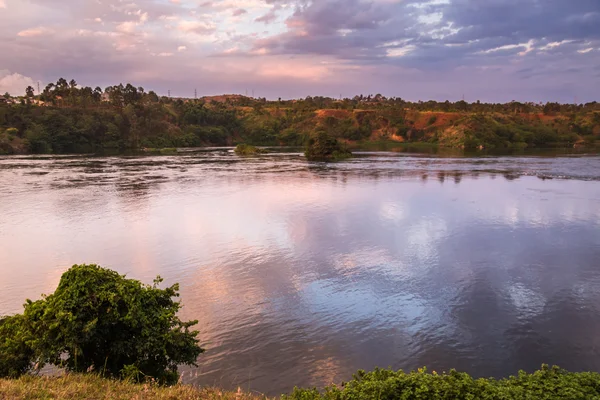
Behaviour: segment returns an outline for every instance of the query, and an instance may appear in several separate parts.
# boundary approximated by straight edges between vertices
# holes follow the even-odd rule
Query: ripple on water
[[[390,366],[407,370],[424,366],[437,371],[455,368],[480,376],[504,376],[538,368],[541,363],[555,363],[570,370],[600,370],[600,235],[600,157],[440,157],[421,154],[363,153],[343,163],[309,163],[297,153],[276,153],[254,158],[239,158],[228,149],[187,150],[176,156],[112,157],[73,156],[0,157],[0,313],[19,312],[25,298],[54,291],[63,270],[76,263],[97,263],[146,282],[161,274],[166,284],[181,283],[182,319],[199,319],[200,339],[207,352],[199,358],[199,368],[185,368],[184,382],[255,390],[272,395],[290,391],[295,385],[320,387],[349,379],[355,370]]]

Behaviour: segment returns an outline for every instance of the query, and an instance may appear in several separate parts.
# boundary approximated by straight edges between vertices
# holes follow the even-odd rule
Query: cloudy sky
[[[195,87],[200,95],[254,92],[257,97],[292,98],[310,95],[342,96],[375,93],[415,100],[458,100],[464,95],[467,101],[542,101],[581,102],[600,100],[600,0],[84,0],[0,0],[0,92],[22,93],[26,85],[41,82],[41,86],[60,77],[76,79],[80,84],[103,87],[121,82],[156,90],[160,94],[193,97]]]

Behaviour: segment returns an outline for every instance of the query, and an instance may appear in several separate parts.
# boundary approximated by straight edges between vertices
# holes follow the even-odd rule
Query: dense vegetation
[[[544,364],[541,370],[531,374],[521,372],[516,376],[501,380],[489,379],[474,379],[467,374],[454,371],[446,374],[427,373],[425,369],[410,373],[388,370],[378,370],[368,373],[361,371],[352,380],[341,387],[331,385],[323,393],[313,389],[295,389],[291,395],[284,396],[283,400],[429,400],[495,399],[493,400],[528,399],[537,400],[552,399],[587,400],[600,399],[600,373],[569,373],[556,367],[550,368]]]
[[[315,161],[336,161],[351,157],[352,153],[334,137],[330,135],[324,130],[321,129],[308,139],[306,147],[305,155],[308,160]]]
[[[34,368],[38,369],[47,364],[52,364],[73,372],[96,372],[106,377],[127,378],[142,381],[149,377],[163,384],[175,384],[179,377],[177,370],[180,364],[194,365],[202,350],[198,345],[197,332],[189,330],[197,321],[182,322],[176,314],[182,305],[172,299],[178,296],[178,284],[164,289],[157,288],[162,279],[157,278],[152,286],[146,285],[95,265],[74,266],[63,274],[56,292],[37,301],[26,300],[24,314],[0,318],[0,377],[18,377]]]
[[[267,151],[254,146],[246,144],[240,144],[236,146],[235,150],[234,150],[236,154],[244,156],[252,155],[256,155],[264,153]]]
[[[505,104],[454,102],[409,102],[399,98],[387,98],[380,95],[338,100],[321,97],[284,101],[270,101],[231,95],[199,99],[177,99],[162,97],[129,84],[102,88],[78,87],[77,82],[60,79],[57,83],[48,85],[40,95],[34,96],[33,88],[29,88],[24,97],[10,100],[16,104],[0,103],[0,153],[58,153],[136,150],[150,148],[236,145],[242,143],[258,146],[288,145],[301,147],[317,132],[323,130],[333,137],[348,143],[360,143],[386,140],[401,143],[427,143],[459,148],[480,149],[594,145],[600,138],[600,103],[574,104],[547,103],[543,104],[513,102]]]

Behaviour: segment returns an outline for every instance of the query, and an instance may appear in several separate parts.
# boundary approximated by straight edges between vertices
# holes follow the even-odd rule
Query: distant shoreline
[[[176,99],[157,95],[131,85],[110,87],[105,90],[64,86],[66,81],[47,88],[41,95],[0,102],[0,154],[47,154],[98,153],[104,151],[135,151],[146,148],[163,154],[169,149],[184,148],[245,145],[258,146],[304,146],[320,131],[353,148],[418,147],[434,147],[460,149],[467,151],[510,151],[536,148],[593,148],[600,144],[600,103],[574,104],[547,103],[543,104],[514,102],[502,104],[455,102],[409,102],[399,98],[389,98],[379,95],[340,100],[318,97],[287,101],[270,101],[242,96],[220,96],[204,99]]]

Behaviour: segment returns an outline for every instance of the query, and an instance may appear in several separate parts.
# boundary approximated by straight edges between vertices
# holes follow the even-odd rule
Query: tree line
[[[128,83],[101,88],[80,87],[75,80],[61,79],[49,84],[36,96],[32,87],[28,87],[24,96],[15,104],[0,103],[0,154],[27,153],[66,153],[137,150],[148,148],[215,146],[228,146],[237,144],[302,146],[321,131],[347,143],[386,140],[405,143],[422,142],[460,148],[496,148],[587,145],[596,143],[600,138],[600,104],[596,102],[583,104],[535,103],[510,102],[505,104],[431,101],[410,102],[398,97],[389,98],[379,94],[340,99],[319,96],[300,99],[271,101],[240,96],[220,96],[216,98],[186,99],[165,97]]]

